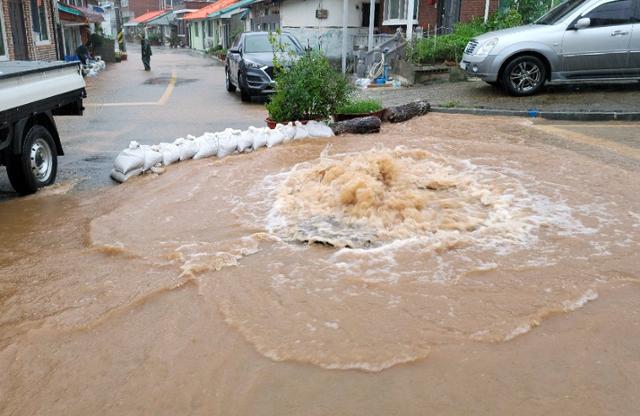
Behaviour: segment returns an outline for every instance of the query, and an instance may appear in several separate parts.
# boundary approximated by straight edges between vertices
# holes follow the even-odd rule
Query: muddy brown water
[[[578,154],[543,144],[545,137],[525,121],[457,116],[429,115],[372,135],[301,141],[228,158],[188,162],[173,166],[160,176],[146,176],[93,196],[68,193],[73,183],[59,184],[31,197],[2,204],[0,263],[0,408],[2,414],[210,414],[233,415],[278,414],[633,414],[640,406],[640,326],[639,305],[640,186],[635,174]]]

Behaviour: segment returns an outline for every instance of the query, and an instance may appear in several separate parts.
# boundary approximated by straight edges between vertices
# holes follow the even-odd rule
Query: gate
[[[26,36],[26,32],[24,24],[24,16],[22,2],[21,0],[8,0],[10,22],[13,40],[14,54],[16,60],[28,60],[28,53]]]

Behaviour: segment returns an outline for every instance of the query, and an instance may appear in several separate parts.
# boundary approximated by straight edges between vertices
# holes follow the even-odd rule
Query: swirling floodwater
[[[232,157],[183,163],[158,176],[146,176],[90,197],[49,190],[3,205],[0,295],[0,365],[2,370],[0,411],[4,414],[423,414],[431,408],[438,414],[537,414],[545,409],[564,409],[564,414],[581,414],[609,403],[618,415],[639,404],[627,396],[640,388],[638,348],[624,333],[638,333],[637,296],[640,230],[640,187],[637,175],[544,143],[547,138],[524,121],[432,115],[384,129],[381,135],[336,137],[329,140],[308,140]],[[609,366],[636,366],[621,377],[605,370]]]

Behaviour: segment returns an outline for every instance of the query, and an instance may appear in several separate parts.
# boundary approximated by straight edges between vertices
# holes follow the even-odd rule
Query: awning
[[[104,21],[103,10],[99,8],[93,9],[72,6],[58,2],[58,9],[60,13],[60,18],[63,20],[70,21],[78,23],[78,22],[91,23],[99,23]]]
[[[209,14],[208,17],[211,18],[228,18],[242,11],[242,9],[234,13],[229,13],[239,9],[252,4],[257,0],[241,0],[231,4],[226,7],[222,8],[219,10]]]

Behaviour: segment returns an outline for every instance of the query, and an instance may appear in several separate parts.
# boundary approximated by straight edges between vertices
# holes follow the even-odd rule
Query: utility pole
[[[116,23],[117,35],[117,40],[120,52],[126,52],[126,45],[124,37],[122,19],[122,11],[121,0],[115,0]]]

